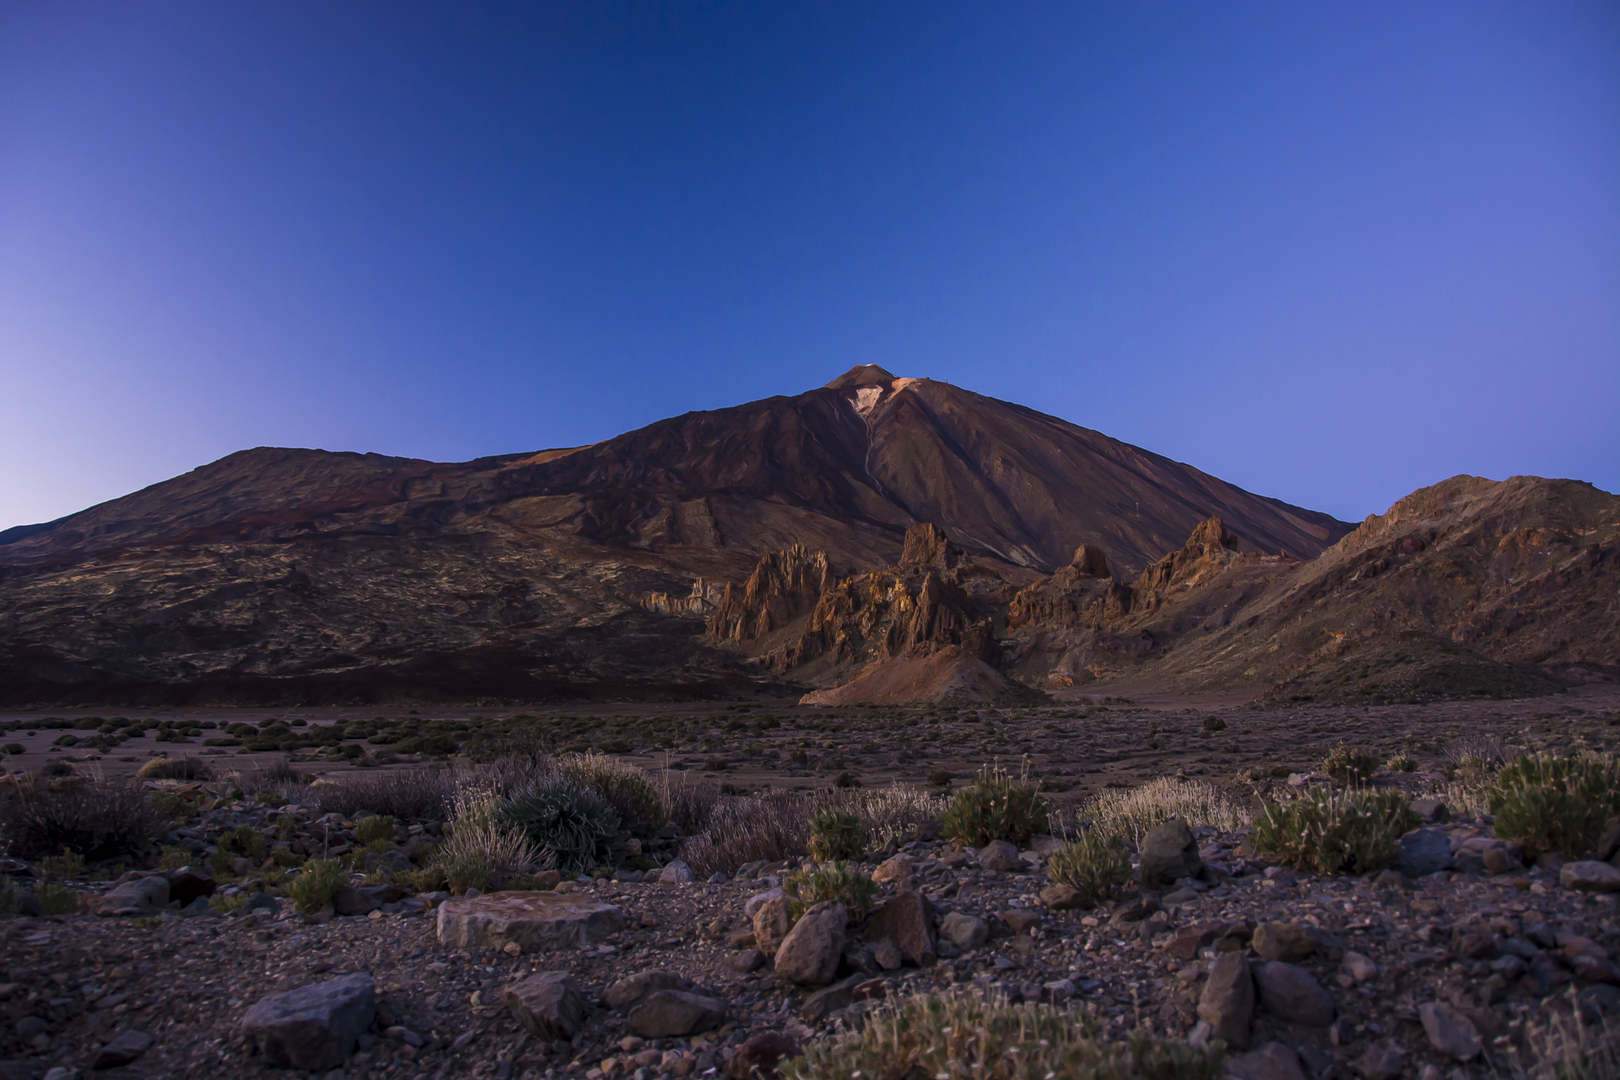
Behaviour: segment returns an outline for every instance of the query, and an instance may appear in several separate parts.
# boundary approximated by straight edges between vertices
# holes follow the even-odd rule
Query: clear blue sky
[[[1256,491],[1358,519],[1418,486],[1454,473],[1570,475],[1620,490],[1620,6],[1614,3],[1220,4],[608,4],[120,3],[0,0],[0,527],[62,515],[251,445],[303,445],[449,459],[588,442],[680,412],[806,389],[864,361],[1016,400],[1189,462]]]

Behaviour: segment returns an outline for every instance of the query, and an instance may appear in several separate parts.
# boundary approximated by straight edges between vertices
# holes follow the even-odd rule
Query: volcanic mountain
[[[1193,468],[1038,412],[949,385],[862,364],[817,390],[711,411],[689,413],[592,445],[452,463],[329,451],[263,448],[239,452],[190,473],[50,523],[0,532],[0,698],[10,701],[131,697],[164,700],[327,700],[399,694],[493,695],[707,693],[752,675],[730,650],[705,642],[695,618],[709,614],[726,581],[741,581],[761,554],[798,543],[824,553],[837,574],[894,563],[910,525],[935,522],[952,544],[1017,585],[1066,566],[1077,543],[1100,544],[1120,572],[1132,573],[1179,544],[1199,521],[1216,514],[1244,551],[1300,559],[1314,556],[1350,529],[1331,517],[1252,494]]]

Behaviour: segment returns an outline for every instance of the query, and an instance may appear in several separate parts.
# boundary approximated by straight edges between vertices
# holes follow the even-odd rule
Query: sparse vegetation
[[[986,1080],[1043,1080],[1050,1077],[1083,1077],[1092,1080],[1210,1080],[1221,1075],[1222,1053],[1143,1034],[1127,1042],[1104,1042],[1082,1016],[1046,1005],[1008,1003],[1005,998],[960,990],[930,995],[917,995],[878,1007],[858,1029],[811,1043],[800,1056],[783,1063],[779,1074],[786,1080],[845,1080],[851,1076],[888,1080],[917,1076],[974,1077]]]
[[[14,856],[33,859],[70,849],[91,860],[133,858],[150,844],[163,827],[163,821],[137,780],[94,775],[56,782],[30,776],[0,789],[0,834]]]
[[[1110,790],[1100,793],[1081,809],[1080,816],[1089,820],[1094,831],[1139,845],[1143,836],[1155,826],[1176,817],[1193,826],[1210,826],[1226,832],[1241,829],[1249,823],[1250,814],[1243,805],[1212,784],[1173,777],[1163,777],[1125,791]]]
[[[1131,863],[1118,837],[1097,831],[1088,831],[1067,843],[1050,857],[1047,872],[1053,881],[1070,886],[1079,892],[1083,906],[1093,906],[1118,894],[1130,879]]]
[[[558,768],[561,774],[594,791],[613,808],[629,835],[642,839],[653,837],[669,822],[669,816],[659,792],[643,770],[635,766],[595,752],[566,756],[558,762]]]
[[[825,807],[816,811],[811,817],[808,847],[809,855],[819,862],[858,859],[866,853],[868,839],[864,825],[856,815],[830,807]]]
[[[805,799],[787,794],[766,796],[725,798],[717,802],[701,834],[688,838],[679,849],[680,857],[690,865],[698,876],[705,877],[716,872],[733,873],[742,866],[755,861],[773,862],[806,853],[808,838]]]
[[[436,875],[443,879],[450,891],[460,894],[471,888],[491,889],[542,867],[545,857],[520,829],[505,821],[500,812],[501,800],[493,785],[487,781],[468,781],[458,787],[451,801],[451,815],[444,840],[434,854],[432,866]]]
[[[1024,845],[1033,836],[1048,829],[1050,806],[1036,783],[1028,777],[1027,765],[1016,778],[1003,767],[996,765],[982,768],[972,784],[955,792],[945,810],[941,822],[942,833],[949,838],[970,846],[979,847],[998,839]]]
[[[795,920],[806,910],[818,903],[835,901],[845,905],[851,923],[859,923],[870,911],[878,889],[870,875],[857,866],[846,862],[824,862],[795,872],[784,879],[783,888],[790,901],[790,914]]]
[[[547,862],[568,874],[579,874],[599,867],[612,866],[622,846],[622,821],[617,810],[594,789],[565,774],[541,775],[506,798],[499,811],[502,821],[525,835]]]
[[[1318,789],[1264,803],[1254,823],[1251,840],[1257,851],[1296,868],[1321,873],[1371,873],[1393,864],[1399,837],[1417,824],[1406,795],[1397,790],[1350,789],[1342,790]]]
[[[1575,859],[1589,855],[1596,846],[1606,821],[1620,814],[1620,760],[1612,755],[1584,753],[1569,755],[1536,754],[1521,757],[1502,767],[1491,782],[1486,795],[1497,835],[1520,842],[1531,852],[1556,852]]]
[[[206,762],[194,757],[178,757],[158,756],[149,760],[141,766],[137,773],[138,778],[152,780],[205,781],[213,779],[213,772]]]
[[[345,775],[339,780],[322,783],[311,789],[316,792],[318,808],[324,813],[336,813],[352,818],[367,813],[389,816],[401,821],[442,821],[455,786],[455,777],[450,769],[441,767],[420,767],[391,769]]]
[[[358,842],[363,845],[369,845],[377,843],[393,843],[397,824],[391,816],[371,815],[359,818],[355,824],[355,831]]]
[[[288,894],[297,910],[306,915],[316,914],[330,907],[336,894],[347,882],[347,872],[337,859],[324,858],[309,860],[288,885]]]
[[[1365,782],[1378,768],[1378,757],[1366,750],[1341,741],[1332,746],[1319,765],[1319,771],[1343,784],[1356,785]]]

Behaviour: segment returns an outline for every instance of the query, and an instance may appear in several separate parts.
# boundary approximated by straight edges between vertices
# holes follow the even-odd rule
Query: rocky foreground
[[[347,884],[326,911],[306,917],[280,897],[223,884],[197,867],[125,875],[70,915],[0,918],[0,1077],[271,1075],[291,1069],[345,1076],[769,1076],[779,1058],[852,1025],[885,999],[967,985],[1093,1015],[1109,1037],[1145,1031],[1199,1045],[1225,1044],[1227,1075],[1253,1078],[1512,1076],[1546,1050],[1546,1032],[1620,1015],[1620,862],[1613,829],[1599,852],[1610,860],[1522,862],[1521,853],[1475,821],[1451,822],[1439,801],[1416,804],[1428,822],[1402,838],[1397,866],[1373,876],[1315,876],[1261,863],[1249,854],[1247,834],[1164,824],[1144,838],[1130,891],[1089,911],[1042,870],[1057,842],[1037,837],[1025,851],[1000,841],[975,851],[924,839],[865,862],[880,890],[864,920],[837,903],[816,904],[795,921],[778,885],[797,859],[696,882],[683,862],[591,880],[542,875],[525,891],[409,894],[395,885]],[[347,847],[353,822],[288,805],[274,814],[301,816],[301,835]]]

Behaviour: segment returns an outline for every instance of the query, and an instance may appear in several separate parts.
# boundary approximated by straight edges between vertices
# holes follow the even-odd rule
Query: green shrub
[[[613,864],[622,846],[621,818],[615,809],[593,788],[585,786],[568,776],[559,774],[539,777],[511,795],[500,809],[503,820],[520,831],[545,857],[566,874],[577,874]]]
[[[1377,770],[1378,758],[1371,753],[1341,741],[1332,747],[1319,765],[1320,771],[1338,781],[1347,784],[1361,784]]]
[[[1118,894],[1130,879],[1131,865],[1122,844],[1116,837],[1089,830],[1066,844],[1051,856],[1048,862],[1048,873],[1052,881],[1071,886],[1081,895],[1083,905],[1093,906]]]
[[[948,838],[973,847],[980,847],[1000,838],[1023,846],[1033,836],[1047,829],[1050,806],[1039,790],[1039,785],[1028,779],[1027,770],[1015,778],[1001,766],[987,766],[981,769],[972,784],[956,791],[945,809],[941,822],[942,833]]]
[[[313,915],[330,907],[336,894],[347,882],[347,873],[338,859],[311,859],[289,884],[288,893],[298,911],[307,915]]]
[[[851,924],[861,922],[869,913],[878,890],[871,877],[861,869],[846,862],[831,862],[804,868],[791,874],[784,880],[783,891],[789,901],[790,916],[796,920],[808,909],[819,903],[833,901],[844,904]]]
[[[1497,836],[1517,841],[1532,853],[1557,852],[1571,858],[1588,857],[1596,848],[1606,821],[1620,814],[1620,759],[1612,755],[1582,753],[1571,755],[1534,754],[1518,758],[1501,769],[1487,788],[1487,799]]]
[[[0,746],[0,752],[10,755],[20,755],[25,752],[25,748],[21,743],[11,742]]]
[[[59,854],[43,858],[38,861],[38,867],[43,877],[53,880],[76,880],[83,879],[87,870],[84,858],[70,848],[64,848]]]
[[[822,808],[811,815],[808,848],[810,856],[819,862],[858,859],[865,855],[868,841],[865,829],[859,817],[854,814],[831,808]]]
[[[231,856],[243,856],[258,862],[266,856],[268,844],[265,834],[252,826],[242,825],[226,831],[220,835],[217,842],[219,850]]]
[[[1385,766],[1390,772],[1414,772],[1417,766],[1415,759],[1408,753],[1404,751],[1399,751],[1394,754],[1386,761]]]
[[[1399,837],[1417,825],[1418,820],[1409,808],[1407,796],[1396,790],[1353,789],[1337,791],[1319,789],[1264,803],[1251,833],[1251,842],[1259,853],[1300,869],[1323,873],[1369,873],[1391,865],[1395,859]]]
[[[644,840],[653,837],[668,824],[669,818],[660,793],[642,769],[595,752],[565,757],[558,762],[558,769],[562,774],[593,790],[612,807],[619,817],[623,828],[631,835]]]
[[[380,842],[385,845],[393,844],[396,828],[396,822],[392,817],[373,815],[358,819],[355,826],[357,839],[360,844],[369,846]]]
[[[51,881],[42,881],[36,892],[43,915],[65,915],[77,913],[81,906],[81,894],[67,887]]]
[[[149,760],[141,766],[137,773],[138,778],[153,780],[206,781],[212,779],[213,773],[207,763],[192,757],[171,758],[166,756],[159,756]]]
[[[449,890],[459,895],[472,888],[483,890],[499,887],[542,866],[545,857],[519,828],[505,820],[501,813],[501,801],[493,783],[486,782],[461,784],[450,800],[451,814],[443,841],[435,852],[429,868],[433,876],[444,881]]]
[[[779,1065],[783,1080],[842,1080],[858,1076],[874,1080],[905,1080],[912,1077],[972,1077],[984,1080],[1044,1080],[1051,1077],[1072,1077],[1087,1080],[1214,1080],[1222,1074],[1222,1052],[1141,1034],[1122,1042],[1104,1041],[1083,1016],[1047,1005],[1008,1003],[1004,997],[961,990],[905,998],[879,1006],[860,1028],[809,1043],[800,1055]]]

